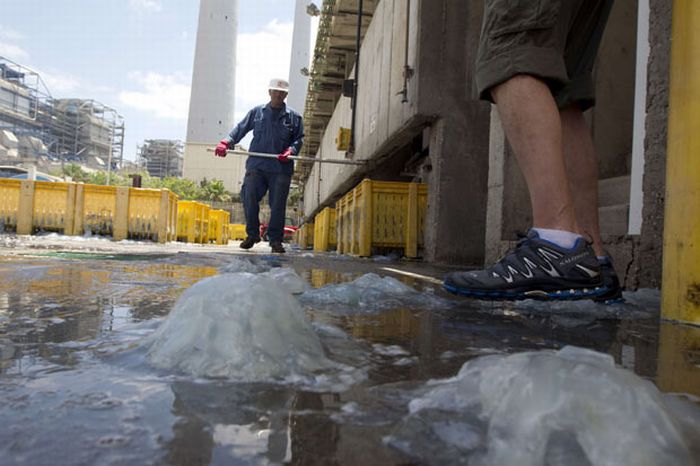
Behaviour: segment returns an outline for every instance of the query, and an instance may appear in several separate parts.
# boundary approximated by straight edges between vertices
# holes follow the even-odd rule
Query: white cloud
[[[8,39],[13,41],[23,39],[24,36],[20,33],[13,29],[2,25],[0,25],[0,38]]]
[[[64,97],[79,91],[82,95],[88,87],[81,79],[75,76],[54,70],[37,70],[43,81],[50,92],[55,97]]]
[[[160,0],[129,0],[129,4],[131,8],[141,11],[147,11],[158,12],[162,10],[162,5]]]
[[[0,55],[13,61],[18,61],[23,60],[29,57],[29,53],[23,49],[19,46],[9,43],[0,40]]]
[[[187,121],[190,92],[189,79],[178,73],[170,75],[165,75],[152,72],[145,73],[141,72],[132,72],[127,76],[143,89],[136,91],[121,91],[118,98],[122,104],[136,109],[154,114],[157,118],[180,120]]]
[[[271,78],[287,78],[289,71],[293,30],[293,23],[289,22],[282,23],[277,20],[273,20],[262,29],[254,33],[239,34],[237,45],[236,100],[235,105],[236,117],[242,117],[254,106],[267,102],[269,98],[267,88]]]
[[[0,26],[0,55],[11,60],[15,61],[27,59],[29,57],[29,53],[16,43],[23,38],[22,34],[11,28],[1,25]]]

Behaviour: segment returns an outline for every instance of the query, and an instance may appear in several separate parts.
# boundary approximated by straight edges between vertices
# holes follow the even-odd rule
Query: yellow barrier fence
[[[223,210],[209,210],[208,241],[216,243],[218,245],[228,245],[229,235],[228,227],[230,219],[230,213]]]
[[[75,183],[57,183],[26,180],[0,179],[0,221],[3,229],[13,230],[22,235],[31,234],[38,230],[60,232],[69,235],[73,234],[75,191]]]
[[[8,179],[0,178],[0,231],[9,230],[11,231],[16,229],[18,221],[19,205],[21,181],[16,179]]]
[[[374,181],[366,179],[337,202],[336,207],[338,226],[338,252],[366,257],[372,255],[372,247],[389,248],[403,248],[405,257],[414,258],[418,256],[418,248],[423,245],[423,230],[427,207],[427,184]]]
[[[177,228],[177,209],[178,199],[176,195],[167,190],[145,189],[129,188],[128,218],[128,237],[136,239],[150,239],[162,243],[175,240]]]
[[[310,249],[314,244],[314,233],[315,223],[305,223],[297,230],[296,234],[297,240],[296,238],[297,243],[301,249]]]
[[[208,229],[209,227],[209,214],[210,208],[208,205],[195,201],[179,201],[177,211],[178,211],[177,220],[177,240],[192,243],[207,243],[209,235]]]
[[[126,239],[147,239],[163,243],[175,239],[176,223],[177,196],[168,190],[148,189],[78,184],[76,191],[74,232],[79,235],[86,233],[102,235],[111,235],[115,241]]]
[[[23,180],[0,179],[0,221],[5,229],[13,230],[22,235],[31,234],[37,231],[54,231],[69,235],[80,235],[86,233],[111,236],[116,240],[131,238],[165,242],[174,239],[176,227],[177,196],[167,190],[157,190],[122,187],[89,185],[72,183]]]
[[[336,209],[327,207],[322,210],[314,219],[314,232],[313,239],[314,251],[321,252],[332,250],[335,250],[337,246],[337,234]]]
[[[229,224],[229,240],[236,240],[241,241],[245,239],[247,235],[246,232],[246,224]]]

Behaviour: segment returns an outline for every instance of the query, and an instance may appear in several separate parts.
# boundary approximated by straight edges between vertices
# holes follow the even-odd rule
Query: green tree
[[[200,184],[200,199],[213,202],[231,202],[231,195],[227,191],[222,181],[214,179],[208,182],[205,178]]]

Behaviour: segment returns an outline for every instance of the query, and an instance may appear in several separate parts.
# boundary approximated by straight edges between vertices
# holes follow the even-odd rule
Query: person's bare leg
[[[497,105],[505,133],[514,151],[520,167],[526,180],[531,200],[534,227],[563,230],[577,233],[581,232],[577,224],[562,149],[562,128],[560,114],[551,92],[545,83],[538,79],[528,75],[518,75],[491,89],[492,96]]]
[[[561,111],[563,149],[570,185],[576,218],[583,234],[592,238],[595,253],[599,256],[605,255],[602,245],[600,234],[598,210],[598,156],[596,152],[589,128],[579,107],[575,105],[566,108]]]

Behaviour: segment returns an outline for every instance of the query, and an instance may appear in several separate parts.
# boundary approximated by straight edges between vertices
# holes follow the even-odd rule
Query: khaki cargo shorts
[[[476,83],[480,98],[492,101],[490,89],[519,74],[526,74],[540,78],[548,84],[560,108],[576,103],[584,110],[595,104],[595,93],[592,72],[601,38],[614,0],[484,0],[485,4],[482,31],[476,63]]]

